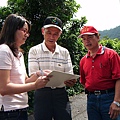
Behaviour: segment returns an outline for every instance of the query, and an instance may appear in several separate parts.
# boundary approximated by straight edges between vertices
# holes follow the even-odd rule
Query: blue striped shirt
[[[45,70],[47,69],[51,70],[55,70],[59,71],[73,74],[72,62],[71,61],[70,55],[67,49],[60,46],[56,43],[56,48],[54,53],[50,52],[46,46],[44,40],[43,43],[37,45],[32,47],[33,48],[30,48],[28,57],[28,61],[29,75],[33,74],[35,72],[40,69]],[[62,86],[64,86],[63,84]],[[62,80],[62,77],[61,78]]]

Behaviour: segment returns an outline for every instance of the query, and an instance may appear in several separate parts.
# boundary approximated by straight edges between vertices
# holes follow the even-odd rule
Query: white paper
[[[79,77],[79,75],[71,74],[63,72],[57,71],[53,71],[47,76],[52,75],[52,78],[51,76],[50,80],[46,85],[46,87],[57,87],[63,84],[65,83],[63,82],[67,80],[78,79]]]

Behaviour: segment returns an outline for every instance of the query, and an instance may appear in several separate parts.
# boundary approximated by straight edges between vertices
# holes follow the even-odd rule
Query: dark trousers
[[[54,119],[55,120],[72,120],[71,115],[71,109],[69,100],[68,95],[65,89],[66,88],[58,88],[54,89],[48,88],[41,88],[43,89],[39,89],[35,91],[34,106],[34,114],[35,120],[52,120],[53,117]]]
[[[21,109],[20,110],[6,111],[0,111],[0,120],[28,120],[27,110]]]

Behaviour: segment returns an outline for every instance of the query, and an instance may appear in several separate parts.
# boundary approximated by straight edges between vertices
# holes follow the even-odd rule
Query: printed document
[[[52,75],[52,78],[51,76],[50,80],[46,85],[46,87],[56,87],[61,85],[65,82],[64,81],[68,80],[77,79],[80,77],[79,75],[71,74],[63,72],[57,71],[53,71],[47,76]]]

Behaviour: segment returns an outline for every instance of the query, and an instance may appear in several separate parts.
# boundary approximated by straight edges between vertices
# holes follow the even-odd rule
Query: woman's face
[[[24,44],[26,40],[29,36],[28,28],[28,24],[25,22],[24,26],[16,31],[15,36],[15,38],[16,46],[19,47]]]

